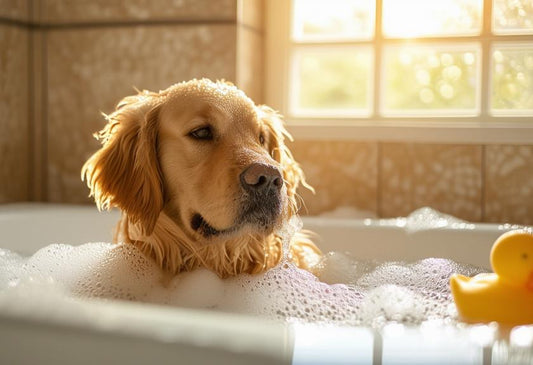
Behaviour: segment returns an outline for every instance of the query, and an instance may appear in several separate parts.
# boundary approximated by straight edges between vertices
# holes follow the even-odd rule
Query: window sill
[[[522,123],[488,123],[481,126],[477,123],[463,121],[445,122],[437,122],[419,121],[415,122],[399,121],[374,122],[321,120],[293,120],[289,119],[287,123],[287,129],[296,140],[342,140],[365,141],[406,142],[456,144],[510,144],[533,145],[533,126]]]

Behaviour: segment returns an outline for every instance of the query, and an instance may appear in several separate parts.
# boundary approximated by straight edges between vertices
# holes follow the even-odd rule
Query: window
[[[502,142],[502,129],[514,135],[511,142],[533,143],[533,1],[525,0],[272,0],[267,3],[267,102],[282,112],[294,129],[304,126],[328,127],[330,136],[334,126],[342,126],[337,134],[345,138],[350,126],[379,128],[400,127],[431,128],[432,133],[441,128],[475,131],[483,130],[477,142]]]

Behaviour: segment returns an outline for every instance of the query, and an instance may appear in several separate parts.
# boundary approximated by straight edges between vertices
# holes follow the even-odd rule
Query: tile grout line
[[[0,24],[10,25],[32,29],[46,31],[46,30],[81,29],[130,27],[153,26],[167,26],[212,25],[241,25],[253,31],[262,32],[261,30],[255,27],[239,21],[237,19],[223,18],[215,19],[217,18],[179,19],[161,19],[139,20],[117,20],[69,22],[59,23],[47,23],[36,21],[27,21],[9,18],[0,16]]]
[[[383,39],[382,30],[382,24],[383,0],[377,0],[375,3],[376,20],[374,26],[375,37],[377,43],[375,47],[375,58],[374,65],[381,67],[383,52],[382,44]],[[377,154],[376,199],[376,213],[379,218],[383,217],[382,181],[383,143],[378,140],[377,143]],[[374,75],[374,93],[372,111],[374,117],[379,116],[379,112],[381,107],[380,102],[381,86],[381,73],[375,70]]]
[[[28,128],[27,132],[28,146],[28,154],[27,158],[28,168],[27,177],[28,181],[27,190],[27,197],[29,201],[35,201],[35,174],[36,170],[35,161],[35,108],[34,81],[35,83],[34,62],[34,36],[33,31],[28,30],[28,53],[27,57],[28,67],[28,76],[27,85],[28,89],[27,93],[28,103],[28,109],[27,124]],[[30,0],[30,8],[32,3]]]
[[[41,176],[40,193],[42,201],[48,201],[48,78],[47,39],[47,31],[42,32],[41,47],[41,83],[42,81],[41,90],[41,103],[42,107],[41,112],[41,126],[42,130],[41,143]]]
[[[376,211],[378,218],[382,218],[383,209],[382,206],[382,161],[383,155],[382,151],[383,145],[382,147],[382,142],[378,141],[377,144],[377,169],[376,180],[377,178],[376,185]]]
[[[481,215],[481,222],[485,222],[486,220],[486,210],[485,212],[486,197],[486,145],[481,145],[481,167],[480,165],[481,173],[481,203],[481,207],[480,211]]]

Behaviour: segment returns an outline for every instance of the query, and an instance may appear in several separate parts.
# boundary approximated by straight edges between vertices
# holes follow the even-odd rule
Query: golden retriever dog
[[[114,241],[133,244],[168,272],[175,274],[201,267],[207,268],[224,277],[245,273],[260,273],[278,264],[282,258],[283,240],[278,228],[297,213],[296,190],[300,184],[306,185],[302,171],[284,142],[289,136],[279,115],[267,106],[258,106],[241,91],[231,84],[203,79],[179,83],[157,93],[146,91],[124,98],[113,113],[107,116],[107,126],[95,136],[102,142],[102,147],[87,160],[82,169],[82,178],[86,180],[99,209],[121,208],[122,216],[116,230]],[[321,256],[319,249],[301,232],[297,232],[290,243],[289,258],[301,268],[311,269]]]

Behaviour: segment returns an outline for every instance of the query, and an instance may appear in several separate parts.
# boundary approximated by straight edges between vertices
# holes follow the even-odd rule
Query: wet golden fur
[[[205,237],[191,227],[190,218],[197,211],[211,226],[223,229],[236,224],[242,191],[239,182],[239,174],[252,163],[268,164],[280,170],[283,180],[281,195],[283,210],[275,226],[279,226],[296,214],[296,188],[305,182],[302,171],[284,142],[289,136],[280,117],[269,107],[256,105],[241,91],[229,84],[202,79],[177,84],[157,93],[145,91],[123,99],[112,114],[106,116],[107,124],[97,135],[103,146],[82,167],[82,178],[86,180],[99,209],[119,208],[123,211],[114,240],[134,244],[166,270],[172,273],[191,270],[201,266],[212,270],[222,277],[245,273],[258,273],[274,266],[280,261],[282,252],[282,239],[273,227],[259,229],[251,224],[238,225],[228,233],[213,237]],[[290,258],[302,268],[308,269],[320,258],[321,252],[303,233],[297,232],[291,241]],[[216,131],[216,138],[210,142],[194,140],[190,132],[205,125]]]

